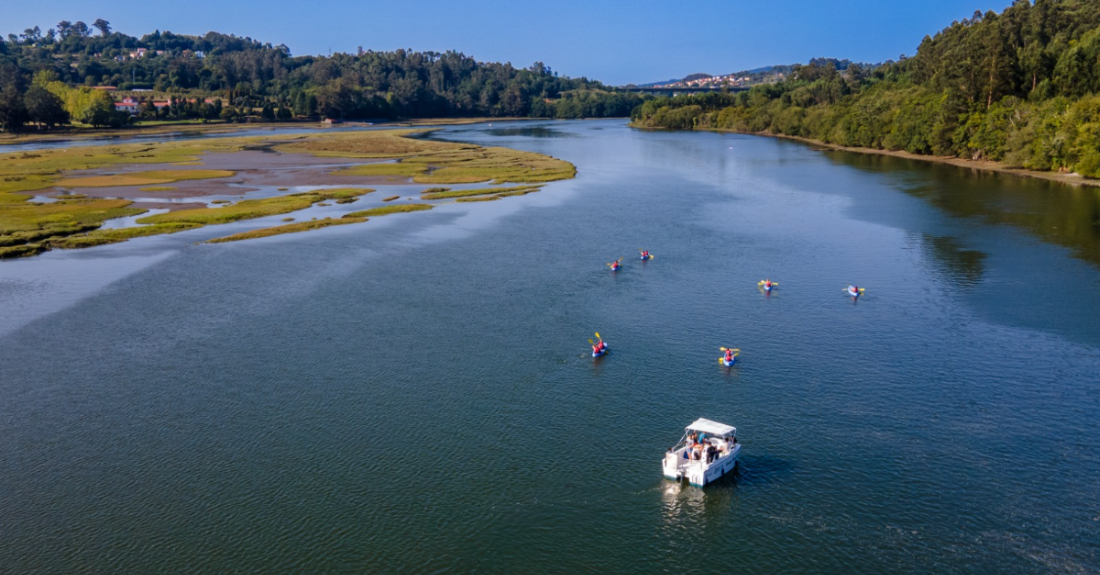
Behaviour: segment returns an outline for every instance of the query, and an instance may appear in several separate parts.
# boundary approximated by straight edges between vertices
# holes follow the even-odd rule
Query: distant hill
[[[636,85],[642,87],[717,87],[727,83],[731,86],[749,86],[761,83],[768,83],[777,81],[790,75],[794,68],[801,64],[789,64],[781,65],[777,64],[720,75],[715,75],[704,73],[694,73],[683,78]],[[853,62],[847,59],[827,58],[812,58],[808,64],[814,66],[831,66],[839,71],[845,71]],[[875,69],[879,64],[859,63],[862,68],[869,69]]]

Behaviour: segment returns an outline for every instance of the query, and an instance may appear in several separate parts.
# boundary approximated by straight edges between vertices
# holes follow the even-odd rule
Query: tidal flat
[[[287,214],[315,206],[352,203],[378,186],[411,184],[539,183],[572,178],[577,172],[572,164],[546,155],[503,148],[423,139],[429,129],[391,129],[197,139],[156,143],[125,143],[0,154],[0,258],[31,256],[48,250],[87,247],[243,220]],[[530,186],[469,191],[442,189],[421,196],[423,200],[441,200],[490,194],[500,197],[537,190]],[[143,215],[153,209],[169,211],[135,219],[129,227],[104,229],[106,221]],[[237,239],[303,231],[325,226],[283,226]],[[430,204],[407,204],[383,210],[390,213],[430,209]]]

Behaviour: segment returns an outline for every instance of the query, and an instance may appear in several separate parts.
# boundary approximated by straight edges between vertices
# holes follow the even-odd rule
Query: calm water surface
[[[436,136],[548,153],[577,164],[579,176],[528,196],[377,219],[367,224],[234,244],[194,245],[226,231],[207,229],[0,264],[0,569],[6,573],[972,573],[1097,572],[1100,568],[1100,238],[1097,192],[897,160],[817,152],[803,145],[750,136],[637,132],[618,121],[454,126]],[[744,447],[741,473],[702,490],[661,479],[660,456],[697,416],[737,425]],[[608,339],[613,352],[596,362],[586,352],[594,330]],[[718,366],[719,345],[743,349],[733,369]],[[857,303],[841,294],[848,282],[868,289]],[[767,276],[781,285],[770,297],[755,288]],[[603,263],[627,255],[623,271],[612,275]],[[631,260],[640,246],[657,255],[650,263]]]

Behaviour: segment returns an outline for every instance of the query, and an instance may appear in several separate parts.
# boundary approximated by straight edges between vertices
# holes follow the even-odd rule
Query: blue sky
[[[226,0],[187,0],[171,2],[120,2],[116,0],[45,0],[37,2],[5,2],[0,30],[5,35],[38,25],[44,29],[62,21],[107,19],[116,30],[136,36],[158,29],[197,35],[212,30],[288,45],[294,55],[354,52],[360,44],[365,49],[457,50],[483,61],[509,61],[524,68],[538,59],[564,75],[590,77],[612,84],[639,83],[676,78],[695,72],[726,73],[770,64],[804,62],[812,57],[827,56],[874,62],[914,53],[921,38],[979,10],[1003,10],[1011,0],[924,0],[909,2],[882,0],[774,0],[765,2],[740,0],[681,2],[662,0],[559,0],[551,2],[524,2],[520,0],[409,1],[267,0],[261,3]]]

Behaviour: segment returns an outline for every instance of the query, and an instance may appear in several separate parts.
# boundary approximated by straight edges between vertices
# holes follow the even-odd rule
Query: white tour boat
[[[668,450],[663,461],[663,473],[665,477],[675,480],[687,479],[692,485],[701,487],[716,480],[736,467],[741,445],[737,441],[735,427],[701,418],[686,427],[684,435],[676,446]]]

